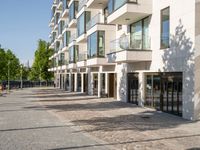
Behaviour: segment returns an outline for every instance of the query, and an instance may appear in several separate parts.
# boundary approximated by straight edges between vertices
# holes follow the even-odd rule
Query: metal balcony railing
[[[98,12],[98,14],[91,18],[91,19],[86,25],[86,30],[89,30],[90,29],[98,23],[100,23],[100,15]]]
[[[150,50],[150,44],[151,42],[150,37],[144,37],[140,35],[136,35],[132,34],[130,35],[124,35],[117,39],[110,42],[110,53],[123,50]]]

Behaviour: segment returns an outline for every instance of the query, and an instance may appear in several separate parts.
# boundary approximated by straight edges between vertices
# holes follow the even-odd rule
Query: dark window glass
[[[88,37],[87,41],[88,53],[88,58],[99,57],[104,57],[105,53],[105,32],[103,31],[97,31],[99,32],[95,32],[89,36]]]
[[[131,38],[130,36],[131,44],[131,48],[136,49],[150,49],[150,44],[149,29],[150,17],[148,17],[146,18],[141,20],[137,22],[132,24],[131,27]]]
[[[64,46],[68,46],[69,43],[70,33],[71,32],[67,31],[64,33]]]
[[[78,59],[78,52],[79,54],[78,50],[78,46],[76,45],[69,48],[69,63],[76,63]]]
[[[98,52],[98,56],[103,57],[105,54],[105,39],[104,41],[105,37],[105,32],[103,31],[99,31],[98,34],[99,32],[98,37],[98,47],[99,51]]]
[[[170,33],[169,28],[170,30],[170,19],[169,21],[170,17],[170,9],[168,8],[164,9],[161,11],[161,48],[169,48],[169,43]]]
[[[84,12],[78,19],[78,25],[77,29],[78,35],[79,36],[85,33],[86,31],[86,25],[90,20],[90,12]]]
[[[90,46],[91,48],[90,53],[91,51],[90,56],[91,57],[96,57],[97,55],[97,32],[93,33],[90,37],[91,41],[90,43],[92,45]]]
[[[108,5],[108,13],[111,14],[113,10],[113,0],[109,0]]]
[[[69,21],[73,20],[71,19],[76,19],[76,15],[78,11],[78,3],[79,2],[76,1],[72,2],[72,3],[69,8]]]

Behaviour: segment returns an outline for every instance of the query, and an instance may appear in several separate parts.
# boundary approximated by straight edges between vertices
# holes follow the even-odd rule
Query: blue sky
[[[48,38],[50,30],[48,26],[50,20],[51,14],[51,9],[52,0],[0,0],[0,43],[3,48],[5,48],[13,50],[14,52],[18,57],[22,63],[26,63],[29,59],[31,64],[34,57],[34,53],[37,47],[37,42],[39,39],[43,39],[49,41],[49,38]]]

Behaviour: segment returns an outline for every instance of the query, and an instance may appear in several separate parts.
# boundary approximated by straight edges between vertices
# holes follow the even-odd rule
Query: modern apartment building
[[[78,0],[54,0],[52,7],[52,18],[49,25],[53,31],[50,33],[51,43],[51,48],[55,49],[55,54],[50,59],[52,66],[49,70],[55,72],[55,82],[58,87],[67,91],[73,92],[84,92],[90,95],[96,95],[99,97],[112,97],[119,101],[136,104],[138,106],[154,108],[158,110],[180,116],[187,119],[194,120],[200,118],[200,18],[200,0]]]

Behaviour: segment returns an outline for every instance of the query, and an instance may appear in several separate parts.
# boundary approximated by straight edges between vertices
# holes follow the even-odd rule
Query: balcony
[[[76,22],[77,24],[76,20],[76,16],[78,12],[78,1],[73,1],[68,5],[70,5],[69,8],[69,23],[68,27],[71,28],[76,28]]]
[[[81,52],[83,53],[79,53],[79,55],[77,65],[78,68],[85,67],[86,65],[87,56],[87,52]]]
[[[150,38],[146,38],[144,42],[141,41],[141,37],[131,35],[133,36],[131,37],[130,35],[126,35],[121,37],[120,38],[110,42],[110,52],[111,53],[107,54],[108,58],[108,62],[111,63],[132,62],[150,61],[152,61],[152,52],[150,49]]]
[[[106,6],[109,0],[100,0],[102,1],[96,0],[88,0],[87,3],[87,7],[93,9],[104,9]]]
[[[86,63],[86,66],[91,67],[96,67],[104,65],[108,65],[106,58],[102,57],[103,58],[99,57],[95,57],[95,58],[88,59]]]
[[[128,25],[139,20],[152,14],[152,0],[120,0],[122,1],[114,0],[110,0],[108,4],[109,15],[107,19],[107,22],[110,24],[121,24]]]
[[[69,22],[68,27],[68,28],[72,28],[70,29],[75,28],[76,28],[77,22],[77,20],[75,19],[73,19]]]
[[[115,26],[115,25],[106,24],[105,25],[104,20],[102,20],[99,13],[98,14],[91,18],[91,19],[86,25],[87,35],[89,35],[96,31],[100,30],[104,31],[108,30],[106,31],[111,31],[115,32],[116,27]]]

